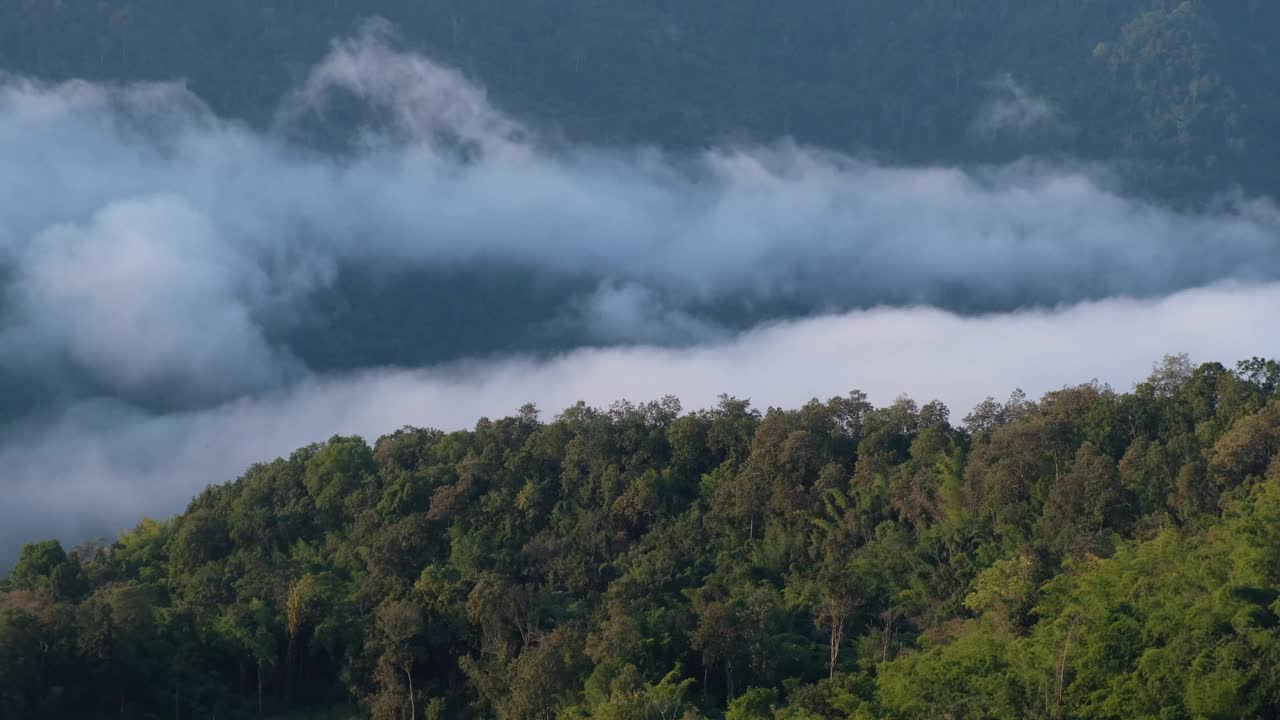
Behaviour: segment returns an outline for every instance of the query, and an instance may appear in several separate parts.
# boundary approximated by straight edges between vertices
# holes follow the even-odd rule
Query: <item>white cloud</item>
[[[48,329],[36,347],[0,329],[0,367],[69,356],[80,371],[129,398],[136,388],[186,381],[195,396],[226,395],[291,375],[279,328],[308,315],[313,290],[332,286],[339,268],[472,270],[499,262],[538,277],[571,278],[575,289],[544,297],[546,323],[575,317],[582,327],[568,342],[692,342],[722,326],[741,328],[759,319],[887,304],[927,304],[973,311],[1044,305],[1125,294],[1155,296],[1228,278],[1262,281],[1280,278],[1280,218],[1269,200],[1237,201],[1211,213],[1179,212],[1112,192],[1078,169],[1025,163],[980,170],[887,167],[819,149],[791,146],[717,148],[686,158],[642,148],[549,147],[491,103],[474,83],[420,56],[393,51],[378,28],[339,43],[284,106],[279,134],[221,121],[180,85],[102,86],[79,82],[50,86],[11,77],[0,85],[0,261],[18,288],[39,286],[50,269],[45,243],[71,248],[59,262],[84,262],[127,238],[136,265],[127,275],[114,257],[79,295],[8,303],[7,327]],[[290,143],[287,132],[331,108],[343,95],[376,112],[363,144],[333,157]],[[1010,78],[1006,90],[1030,102]],[[104,331],[109,319],[119,319],[119,333]],[[493,296],[462,299],[495,305]]]
[[[150,417],[111,406],[84,404],[55,423],[12,437],[0,447],[0,465],[6,468],[6,501],[0,510],[0,548],[17,548],[19,542],[56,533],[70,540],[131,525],[144,513],[163,516],[178,511],[204,485],[233,479],[253,462],[264,461],[336,433],[364,435],[370,441],[405,424],[453,429],[471,427],[480,416],[507,416],[525,402],[535,402],[549,415],[581,399],[601,407],[623,397],[639,401],[675,394],[690,408],[710,406],[721,392],[751,398],[755,405],[794,407],[812,397],[826,398],[860,388],[882,406],[904,392],[920,400],[942,399],[959,417],[987,395],[1004,396],[1017,386],[1032,395],[1097,378],[1123,390],[1146,377],[1154,361],[1169,352],[1189,352],[1194,360],[1230,362],[1255,355],[1280,356],[1280,336],[1267,332],[1280,305],[1280,284],[1257,286],[1226,286],[1189,291],[1156,301],[1114,299],[1060,309],[965,318],[931,308],[876,309],[764,327],[723,343],[687,349],[629,348],[579,350],[545,361],[515,359],[432,370],[379,370],[338,377],[317,377],[284,391],[197,411]]]
[[[5,332],[10,342],[22,344],[27,354],[44,347],[54,355],[63,350],[82,366],[91,369],[97,382],[119,392],[184,392],[210,384],[227,393],[261,389],[280,383],[275,371],[291,363],[271,348],[251,314],[267,293],[265,276],[256,265],[217,241],[209,221],[178,198],[160,197],[117,202],[107,206],[84,225],[57,225],[37,235],[15,261],[16,282],[11,291],[13,316],[28,321]]]

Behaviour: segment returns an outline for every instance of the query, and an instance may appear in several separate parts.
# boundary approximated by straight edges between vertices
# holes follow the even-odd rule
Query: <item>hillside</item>
[[[752,0],[712,0],[701,3],[537,0],[514,4],[490,0],[305,2],[298,0],[104,0],[100,2],[10,2],[0,7],[0,68],[54,79],[74,77],[114,81],[184,78],[220,112],[267,124],[279,99],[324,54],[332,38],[351,33],[365,16],[380,15],[393,22],[408,44],[483,81],[501,104],[581,141],[679,146],[794,136],[802,142],[916,163],[1002,162],[1026,153],[1068,155],[1120,165],[1134,190],[1178,201],[1205,197],[1238,183],[1252,193],[1280,194],[1272,169],[1280,159],[1280,143],[1271,130],[1280,114],[1280,62],[1271,36],[1280,23],[1280,6],[1264,0],[1090,0],[1082,2],[920,2],[811,0],[800,6]],[[974,120],[994,106],[994,124]]]
[[[1277,677],[1280,520],[1280,365],[1256,359],[1231,370],[1170,357],[1130,393],[1088,383],[1029,399],[984,403],[960,423],[939,403],[871,407],[860,393],[764,413],[728,396],[714,409],[685,414],[673,400],[598,410],[579,404],[544,422],[533,407],[453,434],[409,427],[368,444],[356,437],[337,437],[252,468],[236,481],[207,489],[176,519],[144,522],[112,544],[68,552],[57,542],[30,544],[0,594],[0,715],[7,717],[245,717],[361,704],[373,717],[626,718],[1271,718],[1280,701]]]
[[[1251,0],[9,0],[0,14],[0,720],[1226,720],[1280,719],[1280,359],[1280,141],[1280,2]]]

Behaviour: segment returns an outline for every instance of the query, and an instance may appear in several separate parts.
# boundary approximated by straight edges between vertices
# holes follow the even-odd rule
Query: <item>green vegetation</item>
[[[356,437],[337,437],[251,469],[237,481],[208,489],[172,521],[145,521],[114,543],[67,552],[56,541],[28,545],[0,592],[0,717],[344,717],[349,706],[372,718],[903,718],[1269,718],[1280,700],[1280,363],[1252,359],[1233,370],[1171,356],[1129,394],[1092,384],[983,404],[956,426],[940,403],[871,406],[860,393],[763,414],[728,396],[707,412],[682,413],[674,400],[596,410],[580,404],[543,423],[533,407],[453,433],[407,428],[368,444]]]
[[[219,111],[261,123],[269,121],[280,97],[325,53],[332,38],[352,33],[364,16],[381,15],[395,24],[409,46],[458,67],[491,88],[501,104],[530,119],[555,125],[577,140],[689,146],[728,140],[772,140],[783,135],[842,150],[871,150],[905,162],[1002,161],[1033,151],[1130,164],[1136,189],[1178,199],[1216,192],[1238,182],[1251,191],[1280,195],[1274,168],[1280,161],[1280,141],[1272,130],[1280,111],[1280,67],[1273,35],[1280,22],[1280,5],[1270,0],[983,0],[977,3],[952,0],[807,0],[802,4],[749,0],[706,0],[695,2],[612,0],[363,0],[359,3],[298,0],[77,0],[0,3],[0,69],[56,78],[77,77],[104,80],[184,78]],[[974,133],[972,123],[992,94],[987,84],[1007,73],[1057,111],[1035,132]]]

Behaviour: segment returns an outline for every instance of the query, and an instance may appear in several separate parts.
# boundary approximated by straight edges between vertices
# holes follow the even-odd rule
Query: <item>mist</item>
[[[193,404],[271,388],[302,377],[306,367],[347,370],[374,364],[418,364],[474,356],[604,343],[686,344],[747,329],[758,322],[875,306],[924,304],[973,313],[1050,306],[1118,295],[1153,297],[1226,279],[1260,282],[1280,277],[1280,213],[1268,199],[1227,198],[1217,210],[1189,215],[1114,192],[1103,173],[1034,161],[971,169],[889,167],[785,141],[766,147],[719,147],[679,158],[652,148],[585,148],[533,130],[495,107],[476,83],[423,57],[396,50],[385,26],[373,23],[355,38],[338,41],[301,87],[282,100],[275,129],[263,132],[216,116],[180,85],[106,86],[76,82],[52,85],[10,76],[0,88],[0,258],[7,270],[0,366],[64,369],[101,394],[139,401],[181,397]],[[324,337],[378,324],[402,346],[430,346],[422,354],[388,349],[398,343],[368,341],[367,352],[325,366]],[[358,310],[378,304],[380,277],[417,274],[401,301],[371,320]],[[540,290],[472,290],[470,277],[493,270],[540,279]],[[449,303],[463,307],[458,322],[435,327],[437,338],[417,338],[420,318]],[[351,318],[322,310],[315,298],[328,291],[358,306]],[[365,274],[374,290],[352,300],[343,282],[351,273]],[[489,337],[462,337],[456,326],[495,322]],[[502,324],[507,309],[524,313],[517,322]],[[490,310],[468,315],[482,301]]]
[[[1005,395],[1017,384],[1033,394],[1095,377],[1126,389],[1168,351],[1224,362],[1280,350],[1270,326],[1280,295],[1280,208],[1229,190],[1209,209],[1178,210],[1125,194],[1123,180],[1106,168],[1031,158],[998,167],[896,167],[781,139],[770,145],[709,147],[694,154],[578,144],[537,119],[515,119],[488,98],[479,82],[400,47],[387,25],[375,22],[341,41],[281,103],[269,129],[219,117],[180,83],[113,85],[0,76],[0,388],[10,400],[0,412],[0,457],[6,501],[0,508],[0,565],[23,541],[54,535],[70,540],[113,533],[144,514],[171,515],[205,484],[233,479],[249,465],[340,432],[376,436],[405,424],[459,428],[533,400],[551,413],[580,399],[597,404],[674,394],[698,408],[725,392],[785,406],[858,388],[887,403],[900,393],[943,400],[960,414],[987,395]],[[1061,117],[1009,77],[974,127],[1020,132]]]
[[[972,132],[982,138],[1005,134],[1025,135],[1052,125],[1057,111],[1049,101],[1033,94],[1024,87],[1008,72],[993,79],[986,84],[991,95],[975,117],[971,126]]]
[[[622,398],[643,401],[674,394],[689,410],[713,406],[721,392],[751,400],[756,407],[795,407],[811,398],[829,398],[859,388],[881,407],[904,393],[922,402],[938,398],[960,418],[987,396],[1003,397],[1017,387],[1033,398],[1051,390],[1096,379],[1124,392],[1148,376],[1155,362],[1170,348],[1188,352],[1196,363],[1280,354],[1280,337],[1257,329],[1268,327],[1280,302],[1280,284],[1254,286],[1231,285],[1183,292],[1161,300],[1109,299],[1060,309],[965,317],[933,308],[877,309],[768,325],[724,341],[691,348],[634,347],[581,349],[549,359],[513,358],[423,370],[377,370],[308,379],[289,388],[193,411],[153,416],[114,401],[82,401],[52,423],[12,431],[0,446],[0,465],[6,468],[4,505],[0,505],[0,564],[11,561],[23,541],[54,535],[71,540],[111,536],[147,515],[166,518],[207,485],[234,480],[253,463],[266,461],[336,434],[358,434],[370,441],[406,425],[453,430],[471,428],[479,418],[508,416],[527,401],[537,404],[546,419],[579,400],[603,408]]]

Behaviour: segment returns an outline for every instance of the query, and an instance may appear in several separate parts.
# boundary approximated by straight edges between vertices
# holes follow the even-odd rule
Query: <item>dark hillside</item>
[[[1137,189],[1175,200],[1199,197],[1237,183],[1260,193],[1280,193],[1271,170],[1280,159],[1280,145],[1271,130],[1280,114],[1280,61],[1272,38],[1280,25],[1280,6],[1259,0],[1228,2],[1141,0],[926,2],[812,0],[799,5],[749,0],[710,0],[698,3],[561,0],[477,0],[332,2],[167,0],[15,2],[0,6],[0,68],[53,78],[132,79],[184,78],[220,112],[266,123],[280,98],[324,53],[331,38],[350,33],[365,16],[380,15],[394,23],[408,45],[457,66],[489,87],[501,104],[588,142],[698,146],[718,141],[794,136],[804,142],[854,151],[872,150],[911,163],[999,161],[1028,152],[1065,154],[1120,163],[1132,161],[1131,178]],[[1011,100],[1006,75],[1026,94],[1046,100],[1053,115],[1029,128],[1012,121],[996,133],[973,126],[987,103]]]

